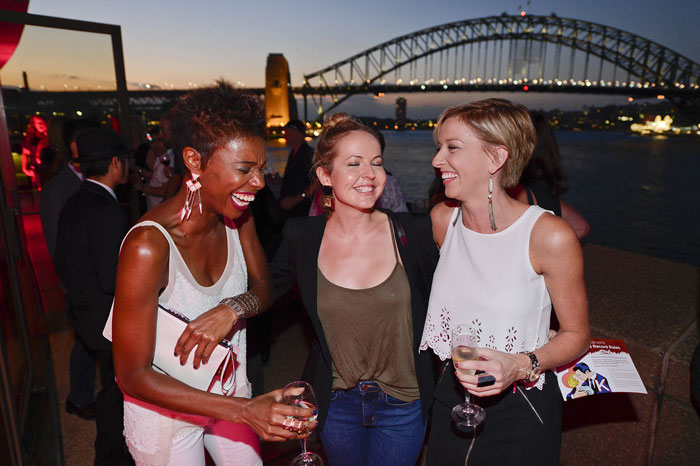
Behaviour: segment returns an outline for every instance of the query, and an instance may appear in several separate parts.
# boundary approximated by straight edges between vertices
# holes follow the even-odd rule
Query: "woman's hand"
[[[312,430],[317,426],[317,422],[302,421],[299,423],[298,419],[289,418],[310,418],[315,416],[315,410],[280,403],[282,396],[282,390],[278,389],[263,395],[250,399],[236,420],[236,422],[243,422],[249,426],[265,441],[283,441],[296,438],[307,438]],[[293,427],[295,422],[300,428]]]
[[[191,351],[196,347],[193,362],[193,366],[195,369],[199,368],[200,363],[207,363],[217,344],[228,335],[237,320],[233,311],[227,306],[220,304],[190,322],[176,343],[174,350],[174,354],[180,357],[181,364],[185,365]]]
[[[496,395],[508,388],[516,381],[524,377],[531,366],[529,358],[523,354],[511,354],[487,348],[479,348],[478,353],[480,360],[463,361],[454,363],[457,369],[456,375],[462,386],[472,394],[483,397]],[[487,386],[478,387],[478,379],[488,374],[495,378],[495,382]],[[483,373],[475,375],[470,375],[462,371],[467,370],[483,371]]]

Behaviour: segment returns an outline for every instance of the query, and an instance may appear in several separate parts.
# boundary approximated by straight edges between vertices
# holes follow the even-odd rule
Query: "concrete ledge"
[[[633,360],[648,390],[648,395],[628,394],[614,394],[572,401],[565,403],[561,464],[568,466],[592,464],[646,465],[698,464],[700,439],[700,419],[690,400],[690,360],[694,349],[700,340],[698,325],[700,273],[696,267],[595,245],[587,244],[584,249],[592,337],[623,339],[626,343]]]

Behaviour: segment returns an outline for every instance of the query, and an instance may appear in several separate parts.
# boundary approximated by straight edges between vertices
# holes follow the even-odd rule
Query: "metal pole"
[[[120,26],[113,26],[111,34],[113,55],[117,88],[117,98],[119,106],[120,124],[123,139],[130,145],[132,140],[131,135],[131,131],[128,94],[126,81],[122,41]]]
[[[26,324],[24,318],[24,307],[16,261],[21,260],[21,246],[16,226],[16,206],[11,206],[6,197],[5,176],[0,176],[0,213],[2,217],[2,228],[4,233],[0,244],[4,249],[3,254],[6,258],[8,275],[11,289],[12,305],[17,321],[17,332],[22,343],[29,380],[29,385],[22,395],[21,400],[26,408],[33,375],[33,368],[27,338]],[[22,465],[22,459],[20,443],[22,422],[17,416],[15,398],[15,394],[9,374],[4,336],[5,330],[0,328],[0,403],[5,433],[9,450],[9,460],[11,465]],[[4,160],[11,160],[11,153],[7,128],[4,101],[0,92],[0,155],[3,159],[1,166],[4,172],[8,168]],[[11,175],[3,172],[3,175]]]

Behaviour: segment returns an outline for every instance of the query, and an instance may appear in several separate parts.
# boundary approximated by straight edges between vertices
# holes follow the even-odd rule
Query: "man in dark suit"
[[[287,218],[308,215],[312,199],[319,185],[312,182],[311,173],[314,151],[305,141],[306,129],[303,123],[298,120],[290,120],[284,128],[284,134],[287,145],[291,147],[280,189],[280,206],[286,214]]]
[[[55,249],[59,217],[62,209],[68,199],[78,191],[84,178],[77,164],[72,163],[78,156],[75,140],[80,132],[89,127],[99,127],[98,122],[87,119],[75,119],[67,122],[63,134],[65,146],[69,151],[70,161],[64,164],[57,174],[43,186],[40,195],[40,216],[47,247],[50,255],[55,264]],[[70,355],[70,390],[66,403],[67,412],[72,413],[89,420],[94,419],[96,414],[94,395],[95,361],[80,339],[76,339],[75,343]],[[66,303],[68,313],[70,313],[70,302],[68,299]],[[65,287],[62,283],[62,287],[65,292]]]
[[[96,400],[97,437],[95,443],[95,465],[112,465],[133,464],[125,446],[123,435],[123,400],[121,392],[115,381],[111,343],[101,335],[109,313],[114,295],[118,259],[121,242],[128,230],[128,219],[118,203],[114,190],[116,186],[127,183],[130,149],[111,128],[89,128],[79,134],[76,142],[82,173],[86,178],[78,192],[66,202],[59,219],[55,259],[57,273],[67,288],[70,305],[69,321],[81,341],[99,363],[101,387]]]

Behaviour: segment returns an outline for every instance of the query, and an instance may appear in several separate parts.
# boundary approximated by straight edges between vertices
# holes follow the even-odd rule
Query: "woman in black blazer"
[[[418,352],[434,269],[438,258],[428,217],[406,213],[399,214],[373,209],[386,181],[379,141],[371,129],[345,114],[336,114],[326,121],[316,149],[314,160],[315,173],[322,185],[332,188],[334,196],[325,199],[328,215],[290,219],[285,225],[283,242],[272,265],[271,273],[278,296],[297,284],[317,335],[302,377],[312,384],[317,394],[320,432],[325,451],[332,465],[414,465],[421,450],[427,416],[432,402],[436,371],[432,354]]]

